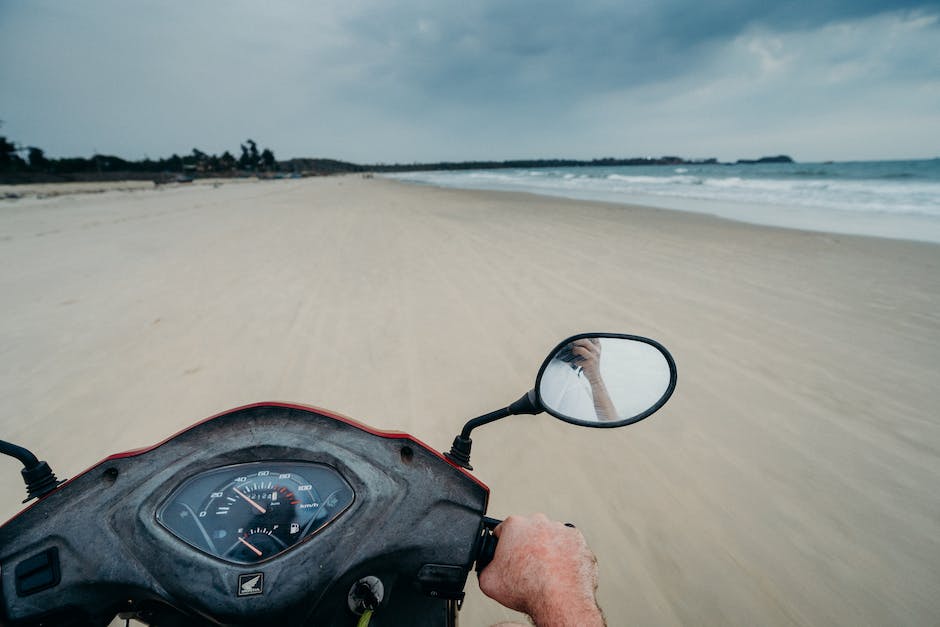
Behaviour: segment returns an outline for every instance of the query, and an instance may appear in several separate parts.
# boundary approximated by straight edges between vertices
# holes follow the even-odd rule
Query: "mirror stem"
[[[471,420],[466,423],[461,433],[460,437],[469,440],[470,431],[477,427],[511,415],[528,414],[536,414],[541,413],[544,409],[537,407],[536,403],[534,390],[531,390],[504,409],[497,410]]]
[[[469,433],[477,427],[511,415],[530,414],[540,414],[543,410],[537,403],[534,390],[531,390],[520,398],[505,408],[500,409],[470,420],[465,424],[461,433],[455,438],[450,452],[445,453],[445,457],[456,464],[469,470],[474,470],[469,463],[472,440]]]

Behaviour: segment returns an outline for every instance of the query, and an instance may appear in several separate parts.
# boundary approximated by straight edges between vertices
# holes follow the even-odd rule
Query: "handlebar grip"
[[[502,521],[494,518],[484,517],[482,523],[482,534],[479,541],[476,560],[476,572],[479,574],[492,560],[495,554],[498,540],[493,531]]]

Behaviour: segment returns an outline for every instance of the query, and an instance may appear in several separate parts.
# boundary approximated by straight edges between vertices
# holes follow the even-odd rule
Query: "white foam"
[[[392,175],[396,179],[448,187],[518,191],[703,212],[741,221],[794,228],[940,242],[940,181],[891,178],[849,179],[826,178],[813,171],[802,177],[792,175],[788,178],[761,177],[748,170],[745,176],[732,171],[716,169],[691,172],[687,168],[653,171],[641,167],[634,173],[628,168],[579,168],[567,169],[421,172]]]

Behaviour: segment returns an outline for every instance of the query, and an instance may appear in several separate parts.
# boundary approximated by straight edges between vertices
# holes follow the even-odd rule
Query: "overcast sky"
[[[281,157],[329,157],[365,163],[485,159],[667,155],[728,160],[786,153],[801,161],[940,157],[940,1],[795,0],[573,0],[538,2],[503,0],[297,0],[266,3],[242,0],[212,2],[0,0],[0,133],[24,145],[40,146],[51,156],[88,156],[95,151],[134,159],[188,153],[195,147],[207,152],[238,151],[238,144],[249,136]]]

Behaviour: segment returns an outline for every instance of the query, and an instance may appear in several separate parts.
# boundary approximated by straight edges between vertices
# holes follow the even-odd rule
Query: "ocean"
[[[661,208],[707,213],[738,221],[832,233],[846,233],[940,243],[940,159],[927,160],[725,165],[717,164],[698,164],[659,166],[587,166],[583,167],[411,172],[387,175],[398,180],[442,187],[514,191],[580,199],[652,206]]]

